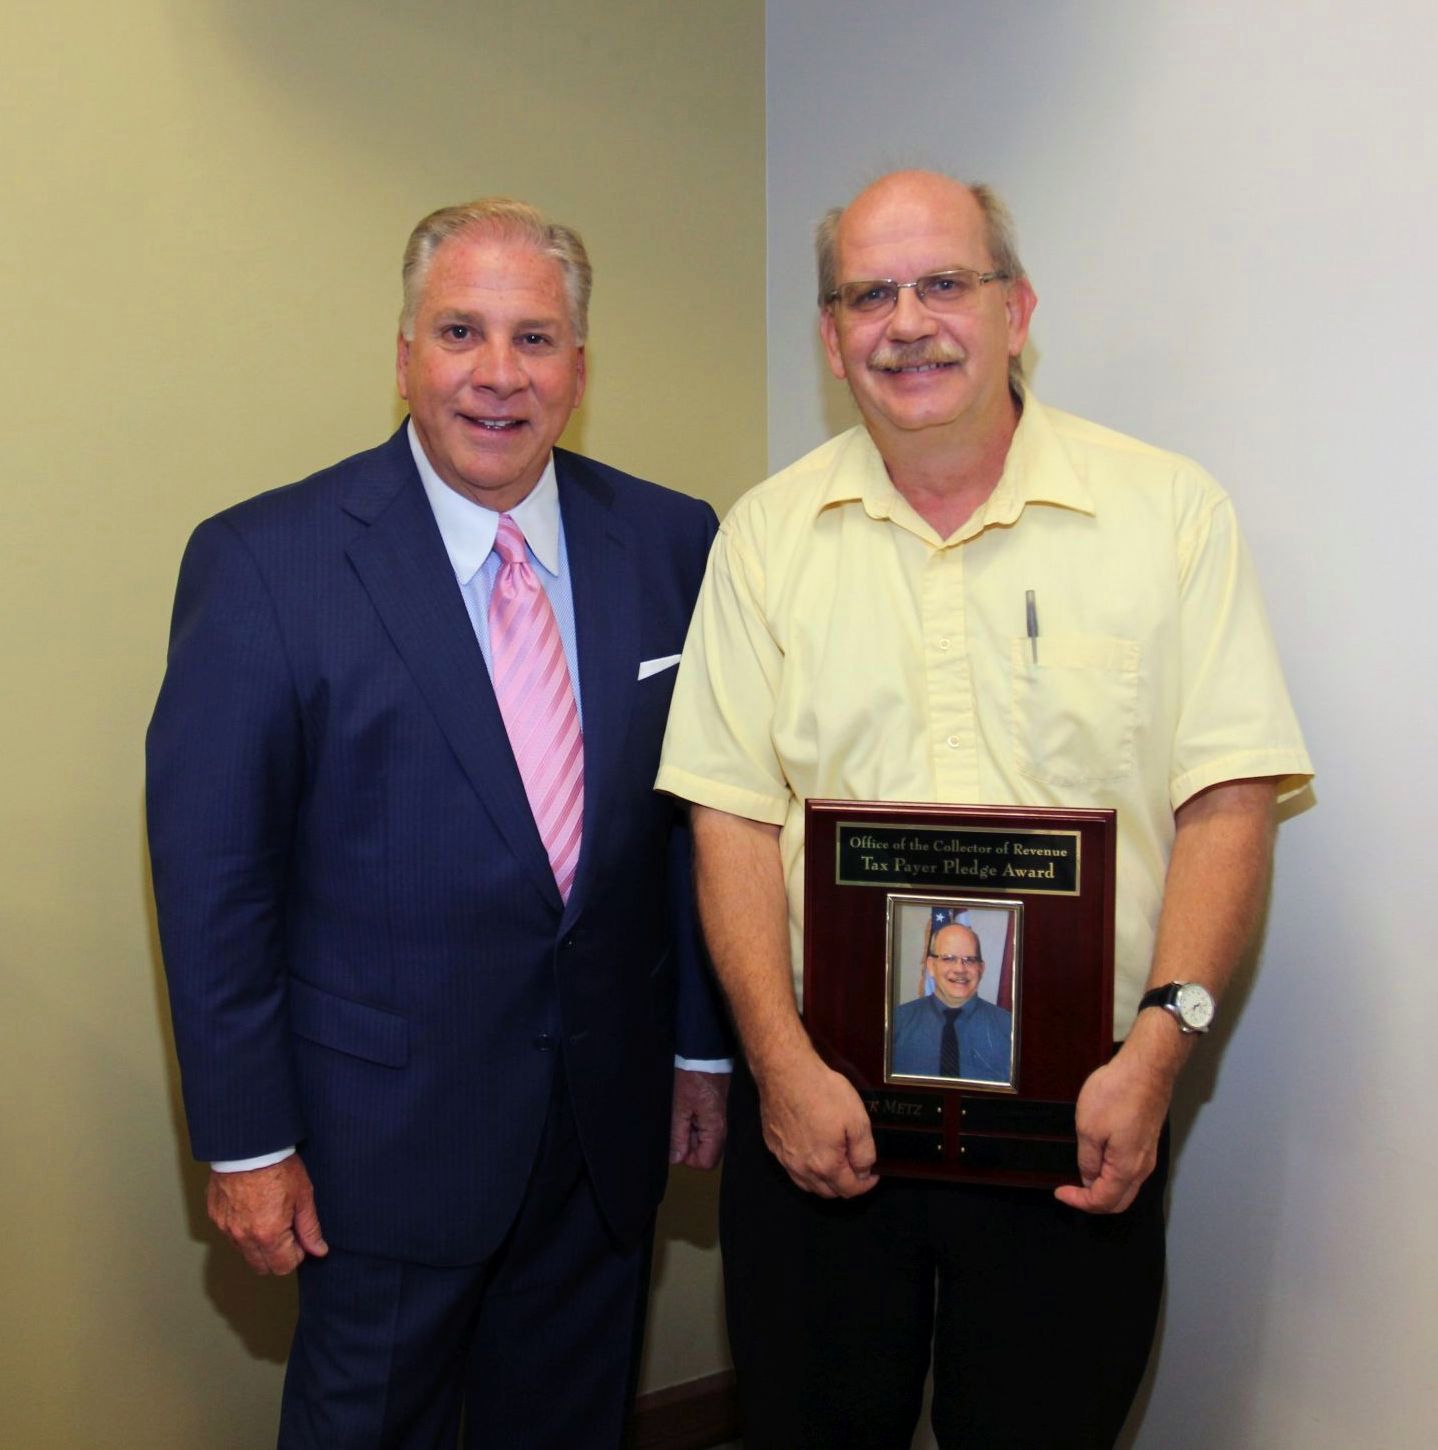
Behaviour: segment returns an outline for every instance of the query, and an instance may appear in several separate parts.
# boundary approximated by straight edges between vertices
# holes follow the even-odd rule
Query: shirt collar
[[[952,543],[974,536],[990,526],[1013,524],[1028,503],[1062,506],[1092,515],[1097,512],[1093,498],[1059,439],[1045,407],[1029,392],[1005,461],[1004,471],[990,496],[953,538]],[[830,505],[858,501],[875,520],[903,519],[908,527],[932,533],[891,482],[883,460],[866,429],[861,426],[852,429],[819,497],[816,514]]]
[[[963,1020],[972,1015],[977,1009],[980,998],[977,993],[959,1006],[955,1021]],[[936,992],[930,994],[925,1000],[930,1003],[936,1014],[942,1018],[948,1009]]]
[[[409,445],[428,500],[457,579],[462,586],[470,582],[493,549],[500,513],[473,502],[451,488],[440,478],[423,450],[412,420],[406,425]],[[552,451],[540,479],[525,499],[509,511],[534,556],[549,574],[558,575],[560,551],[560,512],[554,460]]]
[[[1007,455],[1004,470],[996,487],[979,512],[983,525],[1014,523],[1027,503],[1049,504],[1093,515],[1097,512],[1093,497],[1059,438],[1048,410],[1031,394],[1026,394],[1022,414]]]

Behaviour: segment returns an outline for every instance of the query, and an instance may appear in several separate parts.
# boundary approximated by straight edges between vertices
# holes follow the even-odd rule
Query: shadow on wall
[[[715,1249],[718,1243],[718,1226],[716,1205],[719,1171],[709,1172],[680,1166],[670,1168],[654,1251],[653,1278],[656,1283],[662,1280],[667,1248],[672,1243],[684,1243],[701,1250]]]
[[[1172,1160],[1169,1188],[1169,1203],[1184,1171],[1184,1149],[1205,1105],[1216,1096],[1222,1065],[1237,1024],[1252,992],[1267,930],[1271,893],[1271,885],[1255,935],[1255,942],[1240,963],[1228,987],[1216,1025],[1191,1058],[1177,1086],[1171,1108]],[[1152,1355],[1124,1432],[1115,1450],[1130,1450],[1138,1442],[1162,1360],[1168,1300],[1165,1289]],[[1246,1276],[1263,1275],[1258,1261],[1276,1257],[1281,1221],[1270,1216],[1265,1241],[1246,1252]],[[1277,808],[1279,825],[1311,809],[1317,802],[1312,786],[1308,785]],[[1224,1418],[1236,1428],[1248,1423],[1243,1407],[1245,1387],[1231,1386]],[[1263,1336],[1263,1324],[1231,1321],[1224,1328],[1229,1335],[1255,1342]],[[1190,1202],[1212,1190],[1212,1185],[1193,1180],[1184,1185],[1185,1200]],[[1230,1200],[1222,1205],[1210,1205],[1211,1212],[1244,1210]],[[1274,1141],[1272,1153],[1281,1154],[1284,1144]]]

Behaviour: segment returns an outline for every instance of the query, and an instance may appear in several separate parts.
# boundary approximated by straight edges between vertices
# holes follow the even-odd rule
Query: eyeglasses
[[[936,954],[929,951],[928,956],[930,960],[937,961],[947,966],[959,964],[971,969],[982,965],[983,959],[978,956],[961,956],[949,954]]]
[[[825,298],[826,304],[839,303],[847,312],[868,317],[883,317],[896,308],[900,291],[912,288],[918,300],[934,312],[952,313],[965,310],[975,302],[982,287],[990,282],[1010,280],[1011,274],[1001,271],[978,272],[965,268],[951,268],[907,282],[885,279],[849,282],[836,287]]]

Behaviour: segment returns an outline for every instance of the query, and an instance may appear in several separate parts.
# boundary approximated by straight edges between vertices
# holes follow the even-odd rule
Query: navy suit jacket
[[[680,1050],[693,1057],[723,1056],[730,1045],[702,966],[688,889],[683,824],[673,801],[652,791],[674,670],[638,679],[640,661],[679,654],[716,524],[709,506],[559,450],[556,471],[573,592],[584,725],[584,840],[570,902],[562,902],[535,826],[473,629],[401,427],[385,445],[220,514],[195,530],[181,566],[166,676],[147,739],[147,803],[154,885],[192,1148],[202,1160],[245,1158],[298,1142],[328,1239],[344,1248],[433,1263],[472,1263],[494,1250],[517,1210],[547,1111],[556,1052],[561,1052],[588,1167],[605,1218],[624,1241],[642,1234],[664,1187],[679,975],[687,977]]]

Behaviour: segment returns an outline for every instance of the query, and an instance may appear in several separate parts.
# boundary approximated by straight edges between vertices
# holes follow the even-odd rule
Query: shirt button
[[[551,1051],[556,1045],[556,1041],[554,1037],[546,1033],[542,1033],[535,1037],[533,1046],[540,1051],[544,1052]]]
[[[954,750],[960,747],[961,742],[959,737],[955,735],[950,735],[947,739],[947,745]]]
[[[948,650],[950,647],[950,640],[946,637],[942,637],[937,640],[937,647],[941,650]]]

